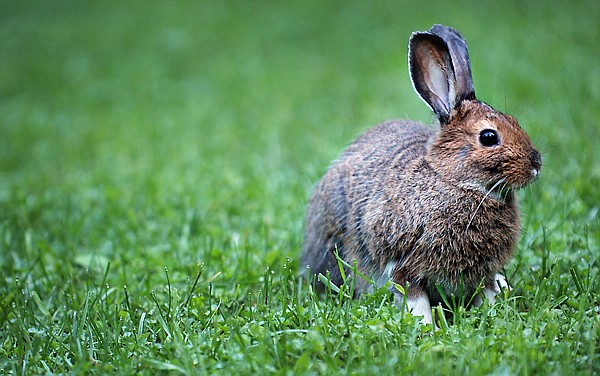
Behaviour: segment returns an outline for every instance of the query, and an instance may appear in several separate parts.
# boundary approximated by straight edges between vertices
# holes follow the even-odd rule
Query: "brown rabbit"
[[[333,283],[342,284],[341,275],[334,252],[350,264],[356,259],[358,269],[382,285],[389,280],[406,287],[406,297],[394,288],[399,308],[405,300],[408,309],[426,323],[432,323],[431,303],[441,303],[440,289],[447,295],[472,296],[483,282],[483,293],[491,302],[502,287],[509,287],[500,272],[510,260],[520,235],[520,219],[515,191],[538,178],[542,163],[541,156],[514,118],[495,110],[475,97],[466,42],[455,29],[436,24],[428,32],[413,32],[409,42],[409,64],[411,80],[416,91],[438,118],[439,124],[432,128],[410,121],[392,120],[372,128],[350,145],[332,166],[315,189],[307,209],[302,264],[313,275],[329,273]],[[366,291],[372,286],[357,277],[356,292]],[[482,301],[479,294],[475,299],[477,305]]]

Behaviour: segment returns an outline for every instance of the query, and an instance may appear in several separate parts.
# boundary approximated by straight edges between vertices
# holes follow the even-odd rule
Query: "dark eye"
[[[498,134],[495,130],[489,129],[485,129],[480,132],[479,136],[479,140],[482,145],[486,147],[489,147],[498,145],[500,141],[499,138]]]

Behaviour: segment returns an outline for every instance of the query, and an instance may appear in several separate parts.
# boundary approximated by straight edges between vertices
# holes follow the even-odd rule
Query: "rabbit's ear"
[[[429,106],[443,124],[447,121],[450,113],[457,103],[465,99],[475,99],[475,94],[473,88],[468,54],[465,41],[457,32],[450,28],[436,24],[429,32],[417,32],[412,34],[409,43],[409,64],[411,80],[416,91]]]
[[[436,24],[430,30],[430,32],[442,38],[445,42],[450,53],[455,76],[455,89],[458,101],[466,99],[475,99],[475,94],[472,79],[470,61],[466,41],[458,31],[447,26]]]

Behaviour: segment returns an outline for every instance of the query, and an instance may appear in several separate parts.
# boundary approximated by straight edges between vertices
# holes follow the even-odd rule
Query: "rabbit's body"
[[[350,264],[355,259],[359,270],[382,284],[389,280],[409,288],[405,297],[398,293],[398,305],[406,298],[409,309],[431,323],[430,299],[437,303],[441,299],[438,288],[448,294],[471,296],[483,282],[485,295],[490,299],[499,291],[498,284],[506,286],[505,280],[498,274],[509,261],[518,241],[520,231],[518,206],[514,190],[536,179],[541,167],[541,158],[515,120],[476,100],[472,89],[466,44],[462,50],[460,35],[450,28],[435,26],[430,33],[414,34],[411,40],[411,74],[416,90],[432,108],[440,120],[438,129],[409,121],[389,121],[369,130],[352,143],[332,166],[316,188],[307,209],[302,265],[307,266],[312,274],[329,273],[333,283],[341,284],[341,277],[335,252]],[[369,284],[360,278],[356,280],[358,293],[370,288]],[[446,87],[438,80],[442,73],[449,83]],[[466,61],[462,67],[452,64],[451,54],[455,61]],[[442,66],[441,72],[432,72],[436,64]],[[441,38],[446,50],[439,46]]]
[[[402,121],[391,121],[371,129],[348,148],[323,178],[315,192],[336,190],[336,195],[315,194],[309,204],[306,225],[307,238],[305,244],[303,264],[310,265],[311,273],[333,273],[332,282],[341,284],[334,250],[345,260],[355,260],[363,272],[381,282],[386,282],[393,272],[403,277],[396,283],[424,281],[426,290],[433,301],[439,301],[436,283],[448,294],[473,294],[477,286],[492,279],[510,259],[519,235],[519,218],[515,195],[511,193],[502,199],[484,198],[486,194],[480,187],[467,185],[436,172],[424,156],[435,134],[433,129],[417,123]],[[357,291],[371,288],[364,279],[357,279]],[[322,257],[319,263],[311,262],[316,254]],[[496,228],[493,232],[485,231],[491,227]]]

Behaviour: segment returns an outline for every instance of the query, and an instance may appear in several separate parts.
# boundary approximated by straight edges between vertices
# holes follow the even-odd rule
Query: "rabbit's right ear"
[[[409,43],[409,66],[411,79],[415,90],[436,115],[442,124],[447,121],[452,110],[456,104],[465,99],[475,99],[466,44],[459,34],[455,35],[450,33],[453,29],[440,25],[436,25],[428,32],[416,32],[412,34]]]

